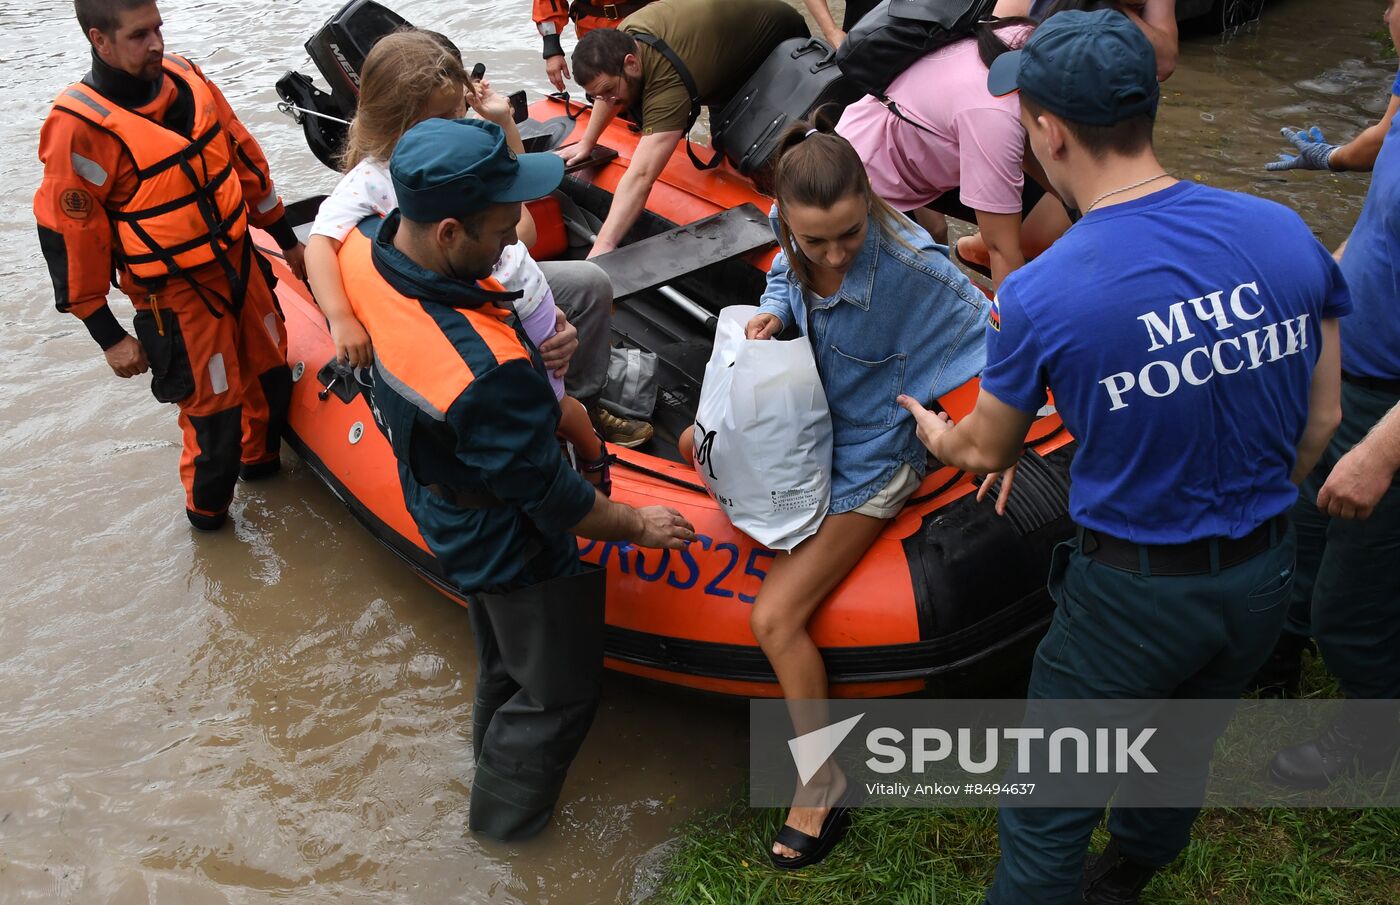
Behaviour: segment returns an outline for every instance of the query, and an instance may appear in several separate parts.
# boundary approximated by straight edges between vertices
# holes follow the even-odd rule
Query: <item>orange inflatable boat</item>
[[[1067,513],[1068,468],[1073,442],[1052,410],[1033,424],[1006,517],[974,499],[974,479],[952,468],[936,467],[854,570],[819,609],[811,625],[837,696],[880,696],[938,691],[947,683],[1009,676],[1024,670],[1052,609],[1044,586],[1051,549],[1071,531]],[[580,539],[581,556],[608,569],[606,665],[619,671],[707,691],[746,696],[777,696],[777,682],[749,627],[750,607],[775,554],[733,528],[675,449],[676,436],[692,422],[713,331],[711,314],[728,304],[755,303],[776,250],[770,247],[719,260],[619,301],[614,314],[615,342],[651,350],[660,358],[656,437],[640,450],[617,450],[612,498],[636,506],[663,504],[677,507],[694,523],[700,538],[684,551],[657,551]],[[288,442],[374,537],[398,555],[420,577],[463,605],[469,603],[446,583],[404,506],[392,450],[374,422],[361,381],[333,365],[334,350],[325,320],[301,284],[279,262],[279,295],[287,320],[294,385]],[[700,220],[728,230],[725,212],[767,210],[771,202],[728,166],[699,172],[680,147],[665,167],[633,237],[673,236]],[[579,257],[588,250],[580,243],[606,211],[638,138],[624,123],[614,123],[599,142],[617,155],[567,177],[558,197],[531,206],[540,227],[539,256]],[[552,97],[529,107],[529,117],[557,140],[582,133],[589,112]],[[939,401],[956,418],[969,412],[978,391],[975,380]],[[293,219],[309,224],[319,198],[289,206]],[[317,98],[305,94],[293,100],[306,111]]]

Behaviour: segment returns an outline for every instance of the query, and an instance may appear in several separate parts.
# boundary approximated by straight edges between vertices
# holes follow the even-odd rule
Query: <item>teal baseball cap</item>
[[[482,120],[451,120],[435,118],[416,124],[401,137],[391,157],[389,170],[401,213],[407,220],[428,223],[475,214],[494,204],[521,202],[543,197],[558,187],[564,175],[564,160],[553,153],[517,154],[507,146],[504,132],[497,124]]]
[[[989,69],[988,90],[997,97],[1019,90],[1030,96],[1039,106],[1071,122],[1105,127],[1144,114],[1155,118],[1160,93],[1154,49],[1139,27],[1119,11],[1106,9],[1091,12],[1067,11],[1055,14],[1037,27],[1023,48],[1000,55]]]

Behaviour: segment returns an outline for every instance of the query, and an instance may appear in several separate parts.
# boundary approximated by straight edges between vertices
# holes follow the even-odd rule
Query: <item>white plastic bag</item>
[[[816,532],[830,505],[832,430],[829,409],[807,337],[789,341],[744,339],[745,325],[759,310],[753,306],[729,306],[720,312],[713,350],[705,372],[696,418],[694,442],[696,469],[733,524],[755,540],[771,548],[788,551]]]

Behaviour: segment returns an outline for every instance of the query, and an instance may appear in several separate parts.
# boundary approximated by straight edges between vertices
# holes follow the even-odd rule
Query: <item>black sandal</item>
[[[831,808],[824,820],[818,836],[812,836],[785,824],[778,832],[774,841],[798,852],[799,856],[791,858],[778,855],[769,850],[769,857],[774,867],[780,870],[797,870],[819,863],[827,856],[842,839],[849,828],[851,819],[849,807],[837,805]]]
[[[952,254],[955,261],[964,267],[977,273],[989,279],[993,278],[989,267],[970,260],[962,256],[959,249],[961,238],[969,238],[967,237],[961,237],[953,242],[952,250]]]
[[[610,476],[610,465],[612,458],[607,449],[606,444],[600,436],[599,440],[601,449],[600,456],[596,459],[588,460],[578,457],[576,461],[578,470],[584,475],[599,474],[598,482],[589,481],[606,497],[610,497],[612,486]]]

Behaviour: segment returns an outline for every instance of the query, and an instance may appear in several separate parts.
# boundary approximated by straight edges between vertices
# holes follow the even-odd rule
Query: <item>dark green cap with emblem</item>
[[[482,120],[429,119],[412,127],[399,141],[390,160],[390,174],[403,218],[425,224],[475,214],[494,204],[522,202],[542,197],[556,189],[563,179],[564,161],[554,153],[517,154],[508,147],[503,130],[497,124]]]
[[[1159,98],[1155,52],[1140,28],[1117,10],[1106,9],[1089,12],[1073,10],[1056,13],[1037,27],[1022,49],[1004,53],[995,60],[988,74],[988,90],[997,97],[1019,90],[1033,98],[1043,108],[1074,123],[1106,127],[1139,115],[1155,116]]]

